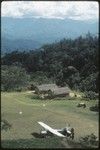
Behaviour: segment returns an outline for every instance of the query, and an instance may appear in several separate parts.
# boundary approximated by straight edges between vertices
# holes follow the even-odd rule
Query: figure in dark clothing
[[[84,108],[86,108],[86,104],[84,104]]]
[[[76,97],[77,97],[76,93],[75,96]]]
[[[74,128],[71,128],[71,137],[73,141],[74,138]]]

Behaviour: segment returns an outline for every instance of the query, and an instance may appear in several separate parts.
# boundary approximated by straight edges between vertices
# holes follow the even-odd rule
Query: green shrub
[[[93,111],[99,112],[99,107],[97,103],[95,106],[90,107],[90,110]]]
[[[26,72],[24,68],[16,66],[5,66],[5,65],[1,67],[1,87],[3,88],[0,88],[4,91],[14,91],[18,90],[21,91],[21,88],[26,86],[27,85],[29,81],[29,77],[30,77]]]
[[[88,147],[93,148],[94,147],[98,147],[99,143],[99,141],[98,141],[96,136],[92,133],[91,135],[86,135],[85,137],[81,137],[79,140],[82,146],[84,147]]]
[[[92,100],[95,99],[99,98],[98,97],[97,93],[96,93],[92,91],[87,91],[89,92],[85,92],[84,98]]]
[[[6,131],[12,127],[12,126],[7,120],[3,119],[1,121],[1,130],[5,130]]]
[[[36,89],[36,85],[32,84],[31,83],[28,87],[29,90],[35,90]]]
[[[16,88],[15,91],[20,92],[22,91],[22,88],[20,87],[18,88]]]

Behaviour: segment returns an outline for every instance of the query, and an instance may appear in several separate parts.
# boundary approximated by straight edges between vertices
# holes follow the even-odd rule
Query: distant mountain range
[[[40,47],[44,44],[50,43],[61,40],[63,38],[73,38],[77,37],[81,35],[85,35],[88,31],[93,34],[99,33],[98,32],[98,23],[96,22],[92,22],[86,21],[88,22],[83,21],[79,21],[67,19],[63,20],[59,19],[51,19],[37,18],[39,19],[33,18],[12,18],[2,17],[1,20],[1,51],[4,52],[9,52],[15,50],[21,50],[19,51],[28,50],[33,50]]]

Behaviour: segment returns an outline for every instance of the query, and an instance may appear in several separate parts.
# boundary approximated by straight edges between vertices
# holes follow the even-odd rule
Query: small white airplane
[[[45,136],[48,135],[53,135],[53,134],[58,136],[61,137],[69,137],[73,139],[74,137],[74,129],[69,127],[67,127],[60,129],[54,129],[42,122],[37,122],[46,130],[41,131],[40,134]]]

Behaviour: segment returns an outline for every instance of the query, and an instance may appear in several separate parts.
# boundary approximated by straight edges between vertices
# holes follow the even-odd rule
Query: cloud
[[[81,1],[77,2],[73,1],[68,2],[68,1],[33,1],[3,1],[1,7],[1,16],[6,17],[15,17],[20,18],[27,17],[31,17],[40,18],[38,17],[45,18],[58,18],[62,19],[69,18],[76,20],[97,20],[99,17],[99,6],[98,2],[93,1]]]

